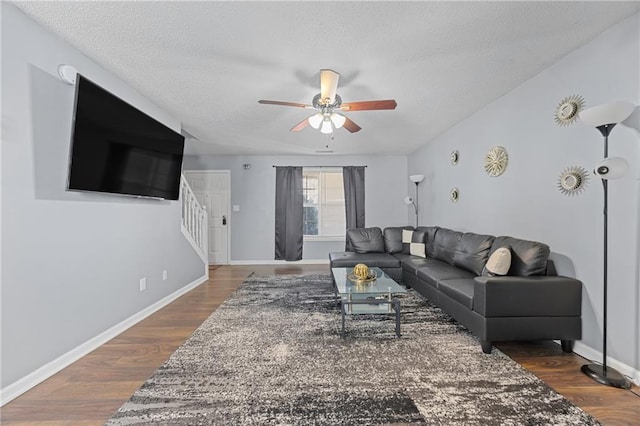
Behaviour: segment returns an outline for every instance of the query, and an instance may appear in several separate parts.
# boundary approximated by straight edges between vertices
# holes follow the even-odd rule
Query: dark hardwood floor
[[[287,265],[283,266],[227,266],[212,268],[209,281],[181,297],[52,377],[4,406],[0,412],[0,422],[4,425],[26,424],[31,425],[102,425],[131,395],[251,273],[276,274],[327,273],[327,265]],[[580,366],[587,361],[576,355],[563,353],[559,346],[550,342],[540,343],[500,343],[498,347],[553,388],[606,425],[640,425],[640,396],[640,389],[636,386],[630,391],[611,388],[598,384],[580,373]]]

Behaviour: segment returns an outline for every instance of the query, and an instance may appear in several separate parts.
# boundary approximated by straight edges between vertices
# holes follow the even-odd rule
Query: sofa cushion
[[[495,237],[490,254],[490,255],[498,249],[502,247],[510,247],[511,251],[511,266],[507,275],[514,276],[521,276],[544,275],[546,271],[550,249],[548,245],[539,242],[524,240],[506,236]]]
[[[413,227],[409,226],[404,227],[388,227],[384,229],[383,234],[384,244],[386,252],[391,254],[400,253],[403,251],[403,230],[413,230]]]
[[[477,275],[468,271],[461,269],[442,261],[431,259],[433,261],[420,268],[419,267],[416,274],[419,278],[433,286],[437,286],[437,283],[442,280],[466,278],[473,278]]]
[[[489,254],[495,237],[488,235],[481,235],[473,233],[466,233],[461,236],[454,254],[453,261],[454,265],[474,273],[478,276],[482,274],[482,270],[488,259]]]
[[[470,310],[473,309],[474,289],[475,282],[473,278],[465,278],[459,279],[440,280],[437,284],[439,290],[451,298],[460,303]]]
[[[384,241],[381,229],[378,227],[372,227],[370,228],[356,228],[347,230],[347,237],[351,244],[352,249],[357,253],[384,253]]]
[[[444,228],[439,228],[435,234],[433,242],[433,251],[427,253],[434,258],[453,265],[453,260],[459,241],[463,233]]]
[[[364,263],[369,267],[392,268],[399,268],[401,265],[400,260],[392,255],[387,253],[366,253],[344,252],[329,252],[330,266],[333,267],[353,267],[359,263]]]
[[[428,266],[434,263],[439,263],[440,261],[434,259],[426,258],[422,258],[414,256],[406,255],[401,255],[406,257],[401,259],[402,269],[412,274],[413,275],[417,275],[418,269]]]
[[[396,253],[392,255],[401,261],[401,263],[404,263],[406,260],[413,259],[411,258],[416,259],[416,258],[407,253]]]
[[[427,256],[431,256],[434,251],[434,239],[437,231],[440,227],[434,226],[430,227],[416,227],[416,231],[421,233],[423,237],[425,244],[425,249]]]

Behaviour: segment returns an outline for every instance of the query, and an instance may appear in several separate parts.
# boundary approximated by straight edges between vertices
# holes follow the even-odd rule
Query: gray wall
[[[231,262],[272,262],[274,258],[275,190],[275,169],[272,165],[287,166],[330,166],[367,165],[365,173],[365,198],[366,226],[390,226],[406,224],[407,207],[402,200],[406,197],[407,167],[407,159],[403,156],[208,156],[204,157],[185,157],[184,170],[231,170],[231,205],[240,205],[240,211],[231,213],[230,225],[231,239]],[[344,241],[332,242],[305,242],[303,252],[303,260],[328,260],[327,252],[344,250]],[[243,164],[251,164],[251,168],[247,170],[242,169]]]
[[[581,94],[589,106],[616,100],[625,100],[638,105],[640,101],[640,47],[639,43],[640,19],[635,15],[564,58],[548,69],[457,125],[409,157],[409,173],[422,173],[428,176],[421,188],[421,198],[428,201],[420,221],[461,230],[498,235],[509,235],[546,242],[550,245],[560,273],[576,277],[584,282],[583,323],[583,343],[600,351],[602,347],[602,267],[603,193],[600,180],[592,178],[586,192],[576,198],[563,195],[557,190],[557,178],[566,166],[579,165],[590,170],[603,156],[603,138],[597,130],[578,123],[568,127],[560,127],[554,123],[554,112],[561,99],[572,94]],[[613,130],[609,142],[610,156],[622,156],[630,162],[630,172],[621,180],[610,181],[609,244],[609,355],[638,370],[640,366],[640,294],[638,282],[639,202],[639,108],[631,118]],[[490,178],[483,170],[483,155],[494,145],[504,146],[509,154],[509,165],[503,176]],[[460,163],[456,166],[450,165],[449,156],[453,149],[460,150]],[[454,204],[449,199],[449,191],[454,186],[460,189],[460,201]]]
[[[71,64],[88,77],[176,130],[180,124],[115,77],[63,42],[55,38],[4,1],[2,7],[2,119],[1,194],[2,224],[1,283],[2,387],[9,385],[204,275],[204,264],[191,248],[180,232],[180,203],[137,199],[118,196],[65,192],[68,162],[74,88],[57,79],[57,67],[61,64]],[[147,291],[139,292],[139,280],[147,277]],[[162,281],[162,272],[166,268],[169,280]]]

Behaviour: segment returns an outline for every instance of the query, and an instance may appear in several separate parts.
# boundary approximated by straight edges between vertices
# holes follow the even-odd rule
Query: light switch
[[[240,210],[240,206],[238,205],[233,205],[233,212],[239,212]]]

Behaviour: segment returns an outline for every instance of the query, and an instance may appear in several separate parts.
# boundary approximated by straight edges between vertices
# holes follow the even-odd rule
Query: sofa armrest
[[[474,290],[473,310],[485,317],[566,316],[581,316],[582,282],[576,279],[560,276],[531,276],[525,277],[507,276],[499,277],[475,277]]]

